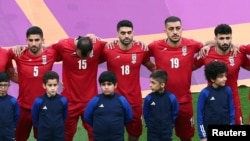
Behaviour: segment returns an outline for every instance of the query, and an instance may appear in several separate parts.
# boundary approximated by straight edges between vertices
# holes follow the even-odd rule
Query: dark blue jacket
[[[64,122],[66,118],[68,109],[68,103],[66,98],[58,94],[52,97],[48,97],[47,94],[45,94],[35,99],[33,106],[31,110],[33,123],[36,128],[37,126],[38,132],[38,141],[64,141],[65,139],[64,126]]]
[[[232,91],[230,87],[226,86],[215,88],[214,87],[210,85],[202,90],[199,95],[198,99],[197,108],[197,120],[198,132],[200,139],[207,138],[207,129],[208,125],[213,124],[220,124],[231,125],[235,124],[235,111],[233,102]]]
[[[146,96],[144,100],[143,110],[143,114],[145,121],[147,129],[147,137],[148,141],[171,141],[172,139],[172,131],[174,127],[175,121],[177,117],[179,109],[179,105],[177,100],[173,93],[169,93],[166,89],[164,93],[153,92]]]
[[[20,114],[20,109],[18,105],[17,99],[7,94],[8,95],[2,96],[0,96],[0,141],[7,141],[14,140],[15,138],[15,130]]]
[[[126,98],[120,95],[116,94],[115,94],[111,96],[107,96],[103,94],[98,94],[100,95],[95,96],[88,104],[84,113],[84,120],[93,127],[94,133],[94,140],[97,141],[124,141],[124,126],[129,122],[132,120],[132,110],[130,105],[126,99]]]

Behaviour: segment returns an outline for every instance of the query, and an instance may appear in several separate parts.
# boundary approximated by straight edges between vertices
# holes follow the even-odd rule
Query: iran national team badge
[[[188,47],[184,46],[182,48],[182,55],[185,56],[187,55],[187,48]]]
[[[229,59],[230,66],[234,66],[235,65],[234,58],[233,56],[230,56]]]
[[[136,54],[132,54],[132,64],[135,64],[136,62],[136,58],[137,58]]]
[[[46,55],[42,55],[42,64],[47,64],[47,56]]]

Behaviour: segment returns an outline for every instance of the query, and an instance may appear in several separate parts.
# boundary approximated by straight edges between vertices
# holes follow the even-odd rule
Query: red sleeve
[[[199,68],[204,65],[204,58],[202,58],[198,56],[198,57],[195,58],[193,64],[193,70],[195,70]]]

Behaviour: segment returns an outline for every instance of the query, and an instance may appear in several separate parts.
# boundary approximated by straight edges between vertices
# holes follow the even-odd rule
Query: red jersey
[[[147,51],[143,51],[141,46],[134,44],[131,49],[125,51],[120,49],[120,47],[116,44],[114,49],[109,49],[105,48],[104,51],[103,55],[107,62],[107,69],[115,73],[117,78],[118,83],[116,90],[116,92],[126,97],[130,104],[133,105],[141,105],[142,103],[142,98],[140,82],[140,68],[142,64],[149,61],[150,60],[149,55]]]
[[[192,98],[190,88],[191,85],[192,67],[194,59],[194,55],[198,52],[203,45],[199,42],[190,39],[182,38],[181,43],[178,47],[172,47],[167,44],[166,39],[164,39],[152,42],[149,46],[149,51],[151,55],[155,58],[156,69],[161,69],[165,70],[168,74],[168,80],[166,86],[166,88],[174,94],[177,98],[179,103],[183,103],[192,101]]]
[[[4,72],[9,68],[13,68],[13,66],[10,56],[8,54],[8,50],[4,49],[0,47],[0,57],[1,55],[0,64],[0,72]]]
[[[106,43],[107,42],[99,41],[97,40],[93,45],[93,49],[89,57],[88,57],[84,59],[79,58],[76,53],[76,46],[73,38],[67,38],[69,39],[64,39],[53,45],[52,44],[52,49],[54,49],[59,53],[62,58],[63,63],[62,64],[62,72],[63,90],[62,95],[66,97],[67,98],[69,102],[75,102],[88,103],[92,97],[96,96],[98,94],[97,87],[97,77],[98,65],[100,61],[101,55],[101,54]],[[69,107],[69,111],[71,107]]]
[[[209,62],[217,60],[223,62],[227,65],[228,69],[226,85],[230,86],[232,90],[233,94],[234,103],[235,107],[239,107],[240,105],[240,101],[238,89],[238,85],[237,80],[238,82],[238,77],[241,65],[242,67],[246,67],[250,65],[250,64],[245,54],[241,53],[237,53],[237,54],[234,58],[231,54],[233,53],[231,52],[229,52],[229,53],[225,55],[221,55],[216,52],[216,48],[214,47],[212,47],[209,52],[208,54],[209,55],[204,58],[197,58],[195,61],[195,67],[200,67],[203,65],[207,65]]]
[[[21,107],[29,109],[31,109],[34,99],[41,95],[45,93],[45,89],[42,86],[43,82],[42,78],[45,72],[52,70],[53,64],[57,59],[58,57],[55,51],[43,48],[42,47],[43,51],[40,55],[36,56],[32,55],[29,51],[29,49],[25,50],[20,57],[18,57],[14,54],[12,50],[9,50],[9,55],[10,53],[11,58],[15,60],[17,67],[18,76],[19,90],[18,101]]]

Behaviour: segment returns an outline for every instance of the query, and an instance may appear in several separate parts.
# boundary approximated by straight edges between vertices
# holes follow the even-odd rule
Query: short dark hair
[[[88,37],[84,37],[78,36],[80,37],[76,39],[78,40],[77,43],[77,50],[78,48],[81,52],[82,57],[88,57],[86,56],[90,53],[88,52],[91,52],[93,48],[93,44],[90,38]]]
[[[118,22],[117,25],[117,30],[118,32],[120,28],[123,27],[131,27],[133,30],[133,23],[131,21],[127,20],[122,20]]]
[[[167,83],[168,77],[168,75],[166,71],[164,70],[158,69],[160,70],[156,70],[150,74],[150,78],[152,78],[156,80],[161,83]]]
[[[218,61],[213,61],[211,62],[205,66],[205,76],[208,81],[211,82],[211,79],[214,80],[219,76],[217,75],[228,72],[228,69],[226,64],[222,62]]]
[[[0,72],[0,82],[10,82],[10,79],[8,75],[6,75],[8,74],[4,72]]]
[[[32,26],[29,28],[28,29],[26,32],[26,37],[27,39],[30,35],[34,34],[37,34],[41,36],[43,39],[43,32],[41,28],[37,26]]]
[[[214,31],[215,36],[217,36],[219,34],[232,34],[232,28],[227,24],[220,24],[217,26],[216,27]]]
[[[170,16],[166,18],[164,22],[165,26],[168,22],[178,22],[178,20],[181,24],[181,19],[179,17],[175,16]]]
[[[43,82],[45,85],[48,81],[48,80],[52,79],[56,79],[58,83],[59,81],[59,76],[57,72],[53,71],[47,71],[43,76]]]
[[[117,83],[117,79],[115,74],[113,72],[109,71],[105,71],[101,73],[99,77],[99,84],[106,82],[113,82],[111,83],[115,84]]]

